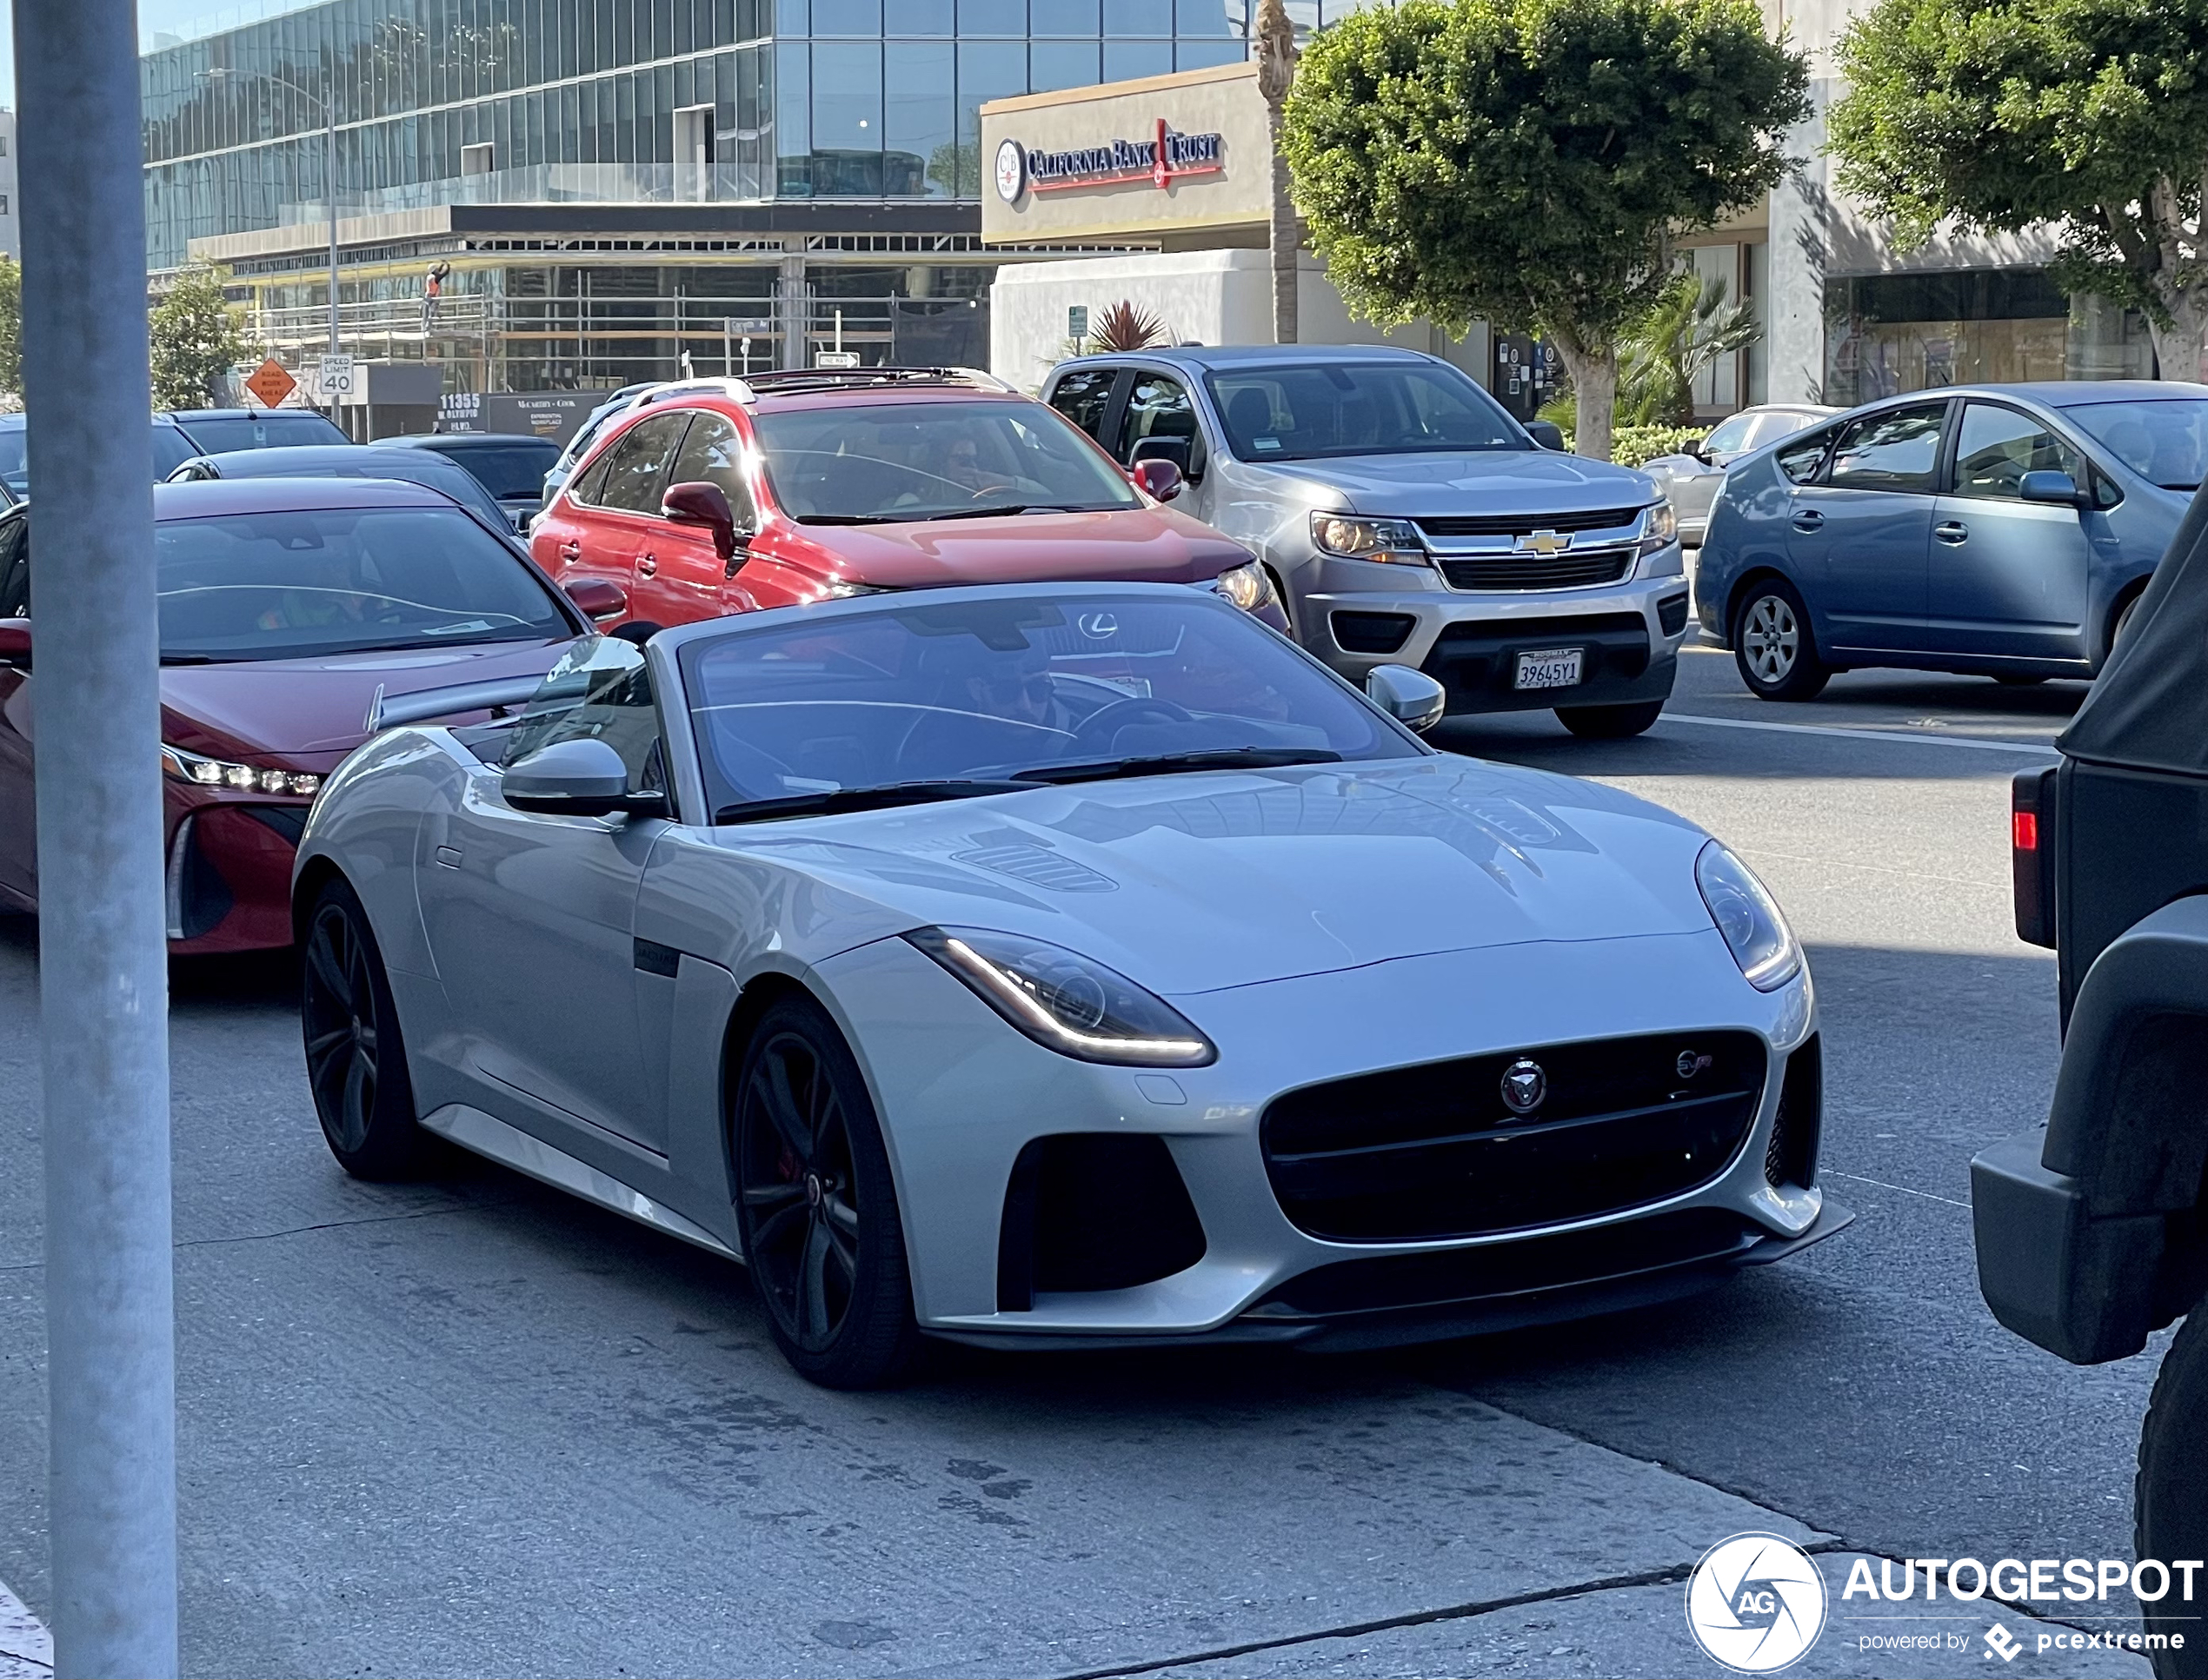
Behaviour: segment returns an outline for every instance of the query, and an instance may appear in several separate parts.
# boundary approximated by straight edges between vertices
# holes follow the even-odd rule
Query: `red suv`
[[[534,525],[533,555],[562,584],[601,578],[628,591],[629,620],[661,626],[877,590],[1047,581],[1175,581],[1212,588],[1280,630],[1287,623],[1265,573],[1245,549],[1203,523],[1161,505],[1180,489],[1172,462],[1143,462],[1131,475],[1051,408],[983,375],[961,370],[880,368],[844,371],[793,371],[668,386],[646,394],[606,432]]]

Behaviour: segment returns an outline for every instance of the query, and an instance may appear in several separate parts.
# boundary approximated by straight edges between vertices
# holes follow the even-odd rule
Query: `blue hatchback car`
[[[1702,628],[1733,650],[1744,681],[1758,696],[1776,701],[1809,700],[1835,671],[1872,665],[1986,674],[2010,683],[2096,674],[2180,521],[2208,460],[2208,384],[2127,381],[1953,388],[1867,404],[1734,462],[1713,508],[1695,582]]]

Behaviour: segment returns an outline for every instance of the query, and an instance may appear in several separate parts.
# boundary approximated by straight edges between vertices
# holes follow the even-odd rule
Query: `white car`
[[[1371,699],[1223,600],[1177,586],[1053,585],[875,594],[578,643],[516,720],[463,727],[399,723],[357,750],[327,783],[301,842],[295,889],[309,1075],[331,1149],[356,1174],[422,1172],[442,1138],[751,1266],[780,1347],[813,1380],[848,1387],[891,1380],[924,1334],[1018,1348],[1234,1339],[1350,1346],[1461,1334],[1664,1299],[1789,1252],[1846,1221],[1814,1185],[1821,1086],[1816,1012],[1804,957],[1771,897],[1732,853],[1684,820],[1603,786],[1432,752],[1410,731],[1440,715],[1439,685],[1400,666],[1373,673]],[[387,717],[437,716],[436,695],[406,697]]]
[[[1714,501],[1733,460],[1787,437],[1840,410],[1813,404],[1764,404],[1743,409],[1720,422],[1700,442],[1682,453],[1656,457],[1643,463],[1639,469],[1653,479],[1674,508],[1679,540],[1685,547],[1699,548],[1706,534]]]

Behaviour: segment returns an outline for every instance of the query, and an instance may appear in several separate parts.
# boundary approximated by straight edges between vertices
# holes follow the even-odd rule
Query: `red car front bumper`
[[[296,851],[310,802],[304,799],[199,797],[193,794],[169,794],[165,897],[171,954],[209,954],[285,947],[293,943],[289,892]]]

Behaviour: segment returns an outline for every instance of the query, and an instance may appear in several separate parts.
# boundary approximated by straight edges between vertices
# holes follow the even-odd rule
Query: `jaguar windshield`
[[[739,626],[682,648],[685,679],[711,802],[722,821],[800,814],[1143,774],[1399,758],[1428,751],[1281,639],[1226,604],[1192,593],[1189,598],[1067,595],[881,608],[759,630]]]
[[[754,422],[768,479],[781,510],[801,522],[831,524],[883,523],[1031,512],[1127,509],[1142,505],[1124,477],[1057,412],[1039,402],[936,400],[897,404],[844,404],[762,414]]]
[[[2168,489],[2192,491],[2200,486],[2208,456],[2208,399],[2190,398],[2084,404],[2067,408],[2066,415],[2128,466],[2152,483]]]
[[[442,647],[472,642],[558,639],[575,634],[573,624],[518,555],[458,508],[397,508],[275,511],[163,521],[155,529],[162,658],[170,663],[273,660],[379,648]]]
[[[1494,401],[1457,369],[1437,364],[1406,362],[1255,367],[1213,372],[1206,376],[1234,455],[1244,462],[1262,462],[1367,455],[1533,448],[1532,442]]]

